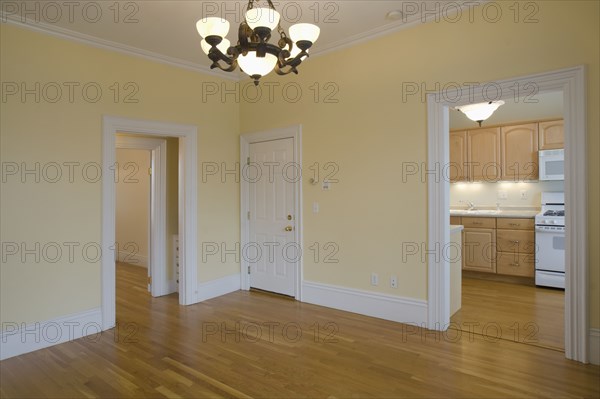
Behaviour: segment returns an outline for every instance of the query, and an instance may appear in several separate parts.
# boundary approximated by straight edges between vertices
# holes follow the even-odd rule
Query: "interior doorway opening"
[[[197,130],[195,126],[107,116],[103,116],[103,152],[102,163],[104,176],[113,176],[116,162],[117,135],[120,131],[136,137],[145,136],[152,138],[160,137],[178,140],[179,147],[177,153],[177,176],[178,186],[176,190],[178,198],[177,203],[177,220],[179,267],[179,304],[188,305],[198,302],[197,259],[197,216],[198,212],[196,187],[198,177]],[[102,319],[102,329],[107,330],[116,326],[116,273],[114,256],[103,256],[101,265]],[[115,235],[116,197],[114,179],[106,178],[102,180],[102,253],[114,253],[116,239]],[[158,241],[166,243],[166,239]],[[156,274],[152,278],[156,282]]]
[[[565,175],[567,179],[565,186],[565,222],[566,226],[565,245],[566,260],[565,271],[565,356],[569,359],[587,363],[589,358],[589,328],[587,271],[588,267],[587,234],[587,199],[585,195],[587,182],[586,153],[586,128],[585,69],[581,66],[567,69],[503,80],[489,83],[499,90],[501,100],[513,96],[515,87],[533,86],[537,93],[559,91],[563,93],[564,103],[564,126],[568,134],[565,138]],[[444,92],[442,97],[455,99],[439,101],[441,93],[428,95],[428,156],[427,167],[432,170],[437,166],[449,164],[449,107],[489,101],[484,90],[490,84],[483,84],[474,90],[471,86]],[[450,270],[448,259],[430,257],[428,263],[428,328],[446,330],[450,321]],[[432,248],[438,243],[450,243],[449,183],[429,178],[428,185],[428,243]]]

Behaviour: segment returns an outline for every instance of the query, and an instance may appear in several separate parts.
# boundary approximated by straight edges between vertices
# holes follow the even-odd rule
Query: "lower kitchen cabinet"
[[[463,261],[463,269],[466,270],[491,273],[496,273],[496,239],[495,218],[484,218],[462,217],[462,223],[464,227],[463,234],[463,247],[462,251]]]
[[[462,268],[465,270],[523,277],[534,277],[535,269],[535,242],[534,219],[514,218],[470,217],[451,217],[451,224],[462,224],[464,228],[462,235]]]
[[[497,274],[518,276],[525,277],[534,277],[535,265],[535,254],[524,254],[516,252],[498,252],[496,258],[497,265],[496,270]]]
[[[503,219],[501,223],[498,218],[497,229],[497,273],[500,274],[527,277],[534,277],[535,269],[535,244],[534,219]]]

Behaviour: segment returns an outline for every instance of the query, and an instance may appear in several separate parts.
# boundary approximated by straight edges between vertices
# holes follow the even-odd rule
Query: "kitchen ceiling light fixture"
[[[483,121],[489,118],[500,106],[505,104],[505,102],[500,100],[474,104],[470,104],[462,106],[455,107],[455,111],[456,110],[463,113],[470,119],[478,123],[480,127]]]
[[[280,25],[280,15],[276,10],[271,0],[267,0],[268,7],[254,7],[259,0],[249,0],[246,10],[245,19],[238,27],[238,44],[232,47],[225,37],[229,31],[230,24],[226,19],[215,17],[202,18],[196,25],[199,34],[203,39],[201,43],[202,48],[212,62],[211,69],[218,68],[229,73],[235,70],[239,64],[241,70],[254,80],[255,85],[259,84],[259,79],[274,70],[280,75],[286,75],[292,72],[298,74],[297,67],[309,56],[308,51],[319,37],[320,31],[318,26],[307,23],[300,23],[292,25],[289,29],[289,38]],[[280,38],[277,44],[268,43],[275,28],[279,34]]]

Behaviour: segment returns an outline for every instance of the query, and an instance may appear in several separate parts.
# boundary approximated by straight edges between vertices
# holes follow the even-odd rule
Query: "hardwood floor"
[[[483,335],[492,342],[497,338],[564,351],[564,291],[555,289],[472,278],[462,278],[462,308],[451,317],[451,328]]]
[[[454,330],[446,333],[436,333],[415,327],[306,304],[267,294],[240,291],[191,306],[178,306],[176,295],[151,299],[145,288],[145,270],[127,265],[118,265],[117,305],[118,327],[97,337],[84,338],[0,362],[0,396],[7,398],[60,397],[176,397],[211,398],[229,397],[244,398],[342,398],[375,397],[379,398],[424,397],[488,398],[527,397],[599,397],[600,370],[597,366],[585,365],[566,360],[561,352],[505,340],[492,342],[479,335],[473,335]]]

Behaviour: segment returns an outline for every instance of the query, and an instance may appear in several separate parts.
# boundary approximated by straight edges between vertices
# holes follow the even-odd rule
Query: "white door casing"
[[[500,94],[494,100],[513,98],[517,88],[524,90],[534,88],[537,93],[559,91],[563,93],[564,102],[565,138],[565,213],[566,235],[565,316],[565,357],[587,364],[589,356],[588,350],[589,330],[588,312],[587,191],[586,112],[585,67],[579,66],[566,69],[533,75],[478,84],[470,84],[460,88],[446,90],[441,93],[433,93],[427,95],[428,119],[428,170],[443,170],[445,165],[449,165],[449,107],[482,102],[491,100],[484,92],[485,88],[494,87],[494,91]],[[430,256],[428,262],[428,329],[446,330],[450,320],[450,288],[449,261],[443,257]],[[436,243],[448,243],[450,238],[449,227],[449,182],[442,177],[428,179],[428,248],[436,248]]]
[[[240,138],[240,162],[243,176],[245,166],[250,155],[250,144],[289,138],[293,140],[293,162],[297,170],[302,171],[302,134],[300,124],[288,127],[259,132],[243,134]],[[250,221],[247,216],[250,211],[250,185],[248,179],[242,177],[240,181],[241,189],[241,203],[240,212],[241,234],[240,242],[242,251],[252,245],[250,237]],[[302,180],[300,176],[294,183],[293,222],[292,239],[300,249],[303,243],[302,190]],[[295,273],[295,299],[302,300],[303,265],[302,257],[298,258],[294,269]],[[241,278],[241,286],[243,290],[250,290],[250,276],[247,269],[252,265],[242,255],[240,264]]]
[[[250,266],[250,287],[291,296],[295,296],[296,280],[295,268],[301,252],[294,238],[294,232],[296,215],[294,213],[294,182],[301,173],[297,170],[293,161],[293,139],[287,138],[250,144],[250,153],[247,165],[247,171],[244,175],[249,184],[249,235],[250,241],[242,252]]]

